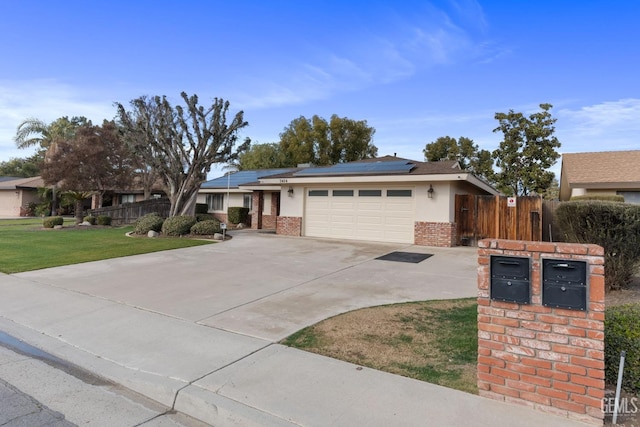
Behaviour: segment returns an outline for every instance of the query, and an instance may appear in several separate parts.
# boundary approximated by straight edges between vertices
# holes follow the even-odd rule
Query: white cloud
[[[558,111],[558,121],[556,125],[559,137],[563,145],[563,152],[573,152],[640,149],[640,99],[628,98],[615,101],[608,101],[575,109],[565,108]]]
[[[321,46],[307,53],[308,57],[303,62],[283,64],[281,71],[265,70],[260,79],[253,79],[243,90],[242,94],[233,94],[232,98],[238,100],[243,108],[265,108],[303,103],[328,98],[337,93],[357,91],[378,84],[386,84],[409,78],[420,71],[435,66],[454,63],[497,54],[489,49],[484,41],[478,41],[465,29],[454,24],[450,16],[443,10],[427,4],[424,8],[413,15],[400,17],[391,13],[385,22],[374,22],[369,32],[353,33],[344,36],[345,43],[340,43],[335,46]],[[468,1],[455,5],[456,12],[470,8],[464,19],[465,23],[470,16],[479,16],[480,21],[472,25],[485,27],[484,18],[477,2]]]
[[[37,118],[46,122],[50,122],[62,116],[85,116],[95,123],[101,123],[103,119],[112,119],[115,114],[115,109],[112,104],[114,100],[110,99],[109,95],[89,92],[55,80],[41,79],[42,80],[21,81],[0,80],[0,161],[5,161],[12,157],[25,157],[33,153],[28,150],[18,150],[13,140],[18,124],[28,118]]]

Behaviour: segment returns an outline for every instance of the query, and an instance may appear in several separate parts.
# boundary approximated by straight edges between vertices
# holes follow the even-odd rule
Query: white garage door
[[[304,220],[304,232],[305,236],[378,241],[385,242],[414,243],[414,202],[415,192],[413,188],[394,188],[378,187],[373,188],[313,189],[307,189]]]

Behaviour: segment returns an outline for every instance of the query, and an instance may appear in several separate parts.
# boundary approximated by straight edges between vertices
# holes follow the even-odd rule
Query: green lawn
[[[15,220],[0,220],[0,273],[14,273],[85,262],[194,246],[211,243],[206,241],[183,238],[128,238],[125,233],[132,231],[133,227],[73,227],[73,220],[65,221],[65,228],[61,230],[43,229],[41,219],[19,219]]]

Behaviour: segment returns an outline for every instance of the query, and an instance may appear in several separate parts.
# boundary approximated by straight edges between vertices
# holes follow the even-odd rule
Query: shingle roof
[[[1,181],[0,184],[0,189],[5,190],[14,190],[20,188],[36,188],[45,186],[44,182],[41,177],[37,177],[23,178],[19,178],[11,180]]]
[[[562,169],[565,174],[569,184],[616,183],[640,182],[640,150],[631,150],[627,151],[608,151],[602,152],[568,153],[562,155]]]

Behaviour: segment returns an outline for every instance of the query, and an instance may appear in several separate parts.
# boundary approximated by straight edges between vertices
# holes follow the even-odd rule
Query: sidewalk
[[[0,330],[171,408],[216,426],[377,426],[468,425],[493,427],[522,426],[581,426],[581,423],[418,381],[278,345],[277,341],[292,332],[334,312],[385,302],[475,295],[475,253],[465,248],[458,252],[411,246],[413,251],[433,251],[435,262],[402,266],[373,259],[399,246],[350,244],[243,234],[226,243],[12,275],[0,275]],[[12,370],[5,364],[0,372],[1,379]],[[253,262],[249,270],[245,262],[249,256]]]

